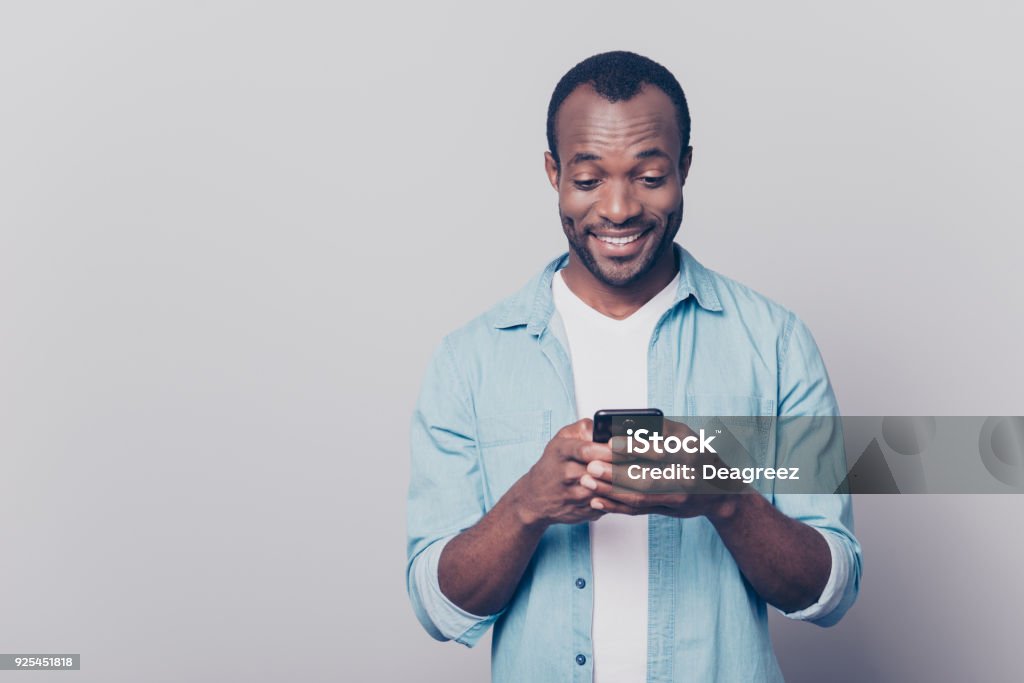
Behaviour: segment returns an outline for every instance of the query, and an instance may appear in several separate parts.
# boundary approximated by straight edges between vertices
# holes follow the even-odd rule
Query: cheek
[[[559,200],[560,209],[563,214],[578,223],[585,220],[594,203],[592,198],[589,195],[575,191],[565,191],[560,193]]]
[[[647,209],[652,213],[664,218],[671,214],[679,211],[682,203],[682,192],[680,187],[672,186],[665,186],[652,192],[645,203]]]

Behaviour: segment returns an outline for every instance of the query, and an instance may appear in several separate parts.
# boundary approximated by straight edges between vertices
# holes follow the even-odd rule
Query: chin
[[[658,253],[651,254],[640,254],[625,263],[610,261],[594,261],[597,271],[593,274],[608,285],[621,287],[633,284],[641,280],[652,271],[658,260]]]
[[[611,269],[598,266],[598,272],[593,274],[604,283],[610,286],[621,287],[630,285],[642,279],[646,273],[650,271],[653,264],[653,260],[647,267],[629,268],[628,269],[616,268]]]

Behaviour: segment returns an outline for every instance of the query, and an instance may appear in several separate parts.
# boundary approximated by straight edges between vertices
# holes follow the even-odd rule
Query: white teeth
[[[637,234],[629,237],[617,237],[594,235],[601,241],[614,245],[624,245],[635,241],[641,237],[642,233]]]

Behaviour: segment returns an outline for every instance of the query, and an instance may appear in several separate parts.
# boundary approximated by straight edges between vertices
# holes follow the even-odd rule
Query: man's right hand
[[[561,523],[572,524],[593,520],[603,515],[602,511],[590,506],[595,493],[579,484],[588,463],[598,460],[612,461],[612,451],[607,444],[592,442],[592,420],[585,419],[562,428],[547,445],[538,461],[507,491],[481,520],[455,537],[445,546],[438,563],[438,583],[443,593],[460,608],[473,614],[486,615],[497,613],[511,598],[543,534],[551,524]]]
[[[545,527],[558,523],[573,524],[597,519],[604,513],[590,506],[596,493],[580,484],[580,479],[586,472],[587,463],[594,461],[612,462],[613,453],[609,445],[592,441],[593,420],[583,419],[564,427],[549,441],[540,458],[532,467],[513,487],[515,508],[523,524],[528,527]]]

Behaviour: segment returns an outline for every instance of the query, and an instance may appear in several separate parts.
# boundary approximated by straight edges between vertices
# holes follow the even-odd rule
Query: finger
[[[610,482],[612,480],[613,468],[611,464],[605,461],[599,460],[593,460],[586,464],[586,473],[597,479]]]
[[[586,506],[589,505],[589,500],[593,497],[594,492],[580,483],[576,483],[568,490],[566,495],[568,500],[582,506]]]
[[[591,506],[603,513],[628,515],[633,516],[654,514],[673,517],[693,517],[699,515],[696,511],[658,506],[639,507],[627,505],[608,499],[595,497],[591,502]]]
[[[592,495],[604,497],[619,497],[614,494],[620,494],[621,487],[615,485],[609,482],[595,478],[588,473],[582,476],[580,480],[580,485],[590,490]]]
[[[644,514],[640,509],[624,504],[620,502],[605,498],[595,497],[590,502],[591,507],[605,513],[623,514],[634,516],[640,514]]]
[[[595,443],[591,441],[577,438],[571,435],[561,435],[551,441],[559,454],[565,456],[574,456],[580,450]]]
[[[630,493],[639,493],[635,490],[627,489],[617,485],[604,481],[596,479],[588,473],[583,475],[580,479],[579,485],[588,490],[591,495],[610,497],[620,497],[625,494]],[[656,495],[662,497],[668,494],[662,493]]]
[[[599,488],[599,483],[589,474],[585,474],[580,477],[579,484],[584,487],[591,491],[595,491]]]
[[[613,455],[613,462],[618,463],[631,462],[639,457],[631,452],[632,448],[628,437],[620,436],[614,436],[608,441],[608,446]]]
[[[604,492],[618,487],[636,491],[645,491],[654,488],[651,480],[637,480],[635,486],[622,486],[621,481],[617,487],[614,477],[614,470],[612,465],[601,461],[595,461],[588,464],[586,468],[586,474],[581,477],[581,482],[589,488]]]
[[[564,464],[562,483],[566,485],[574,485],[578,483],[580,479],[586,472],[585,466],[578,462],[570,460]]]
[[[672,420],[666,418],[663,422],[663,432],[665,436],[674,435],[683,438],[687,436],[696,435],[696,433],[684,422]]]
[[[633,478],[623,476],[622,465],[611,465],[601,462],[592,462],[587,465],[586,473],[581,479],[582,484],[602,494],[614,490],[631,491],[661,495],[691,493],[694,489],[694,484],[688,480]]]
[[[636,491],[613,485],[597,480],[597,486],[591,492],[594,496],[612,500],[633,507],[666,507],[670,508],[685,505],[691,496],[686,493],[655,493]]]
[[[616,487],[609,481],[595,477],[589,471],[581,477],[580,483],[587,488],[599,495],[607,495]]]
[[[584,418],[561,428],[556,434],[556,437],[584,440],[592,443],[593,435],[593,421],[588,418]]]
[[[596,461],[608,462],[612,462],[614,456],[607,444],[592,442],[578,444],[574,451],[573,458],[584,464]]]
[[[580,450],[592,442],[589,442],[567,436],[563,436],[552,440],[551,444],[554,449],[554,453],[559,457],[565,460],[572,460],[581,461],[579,454]]]

